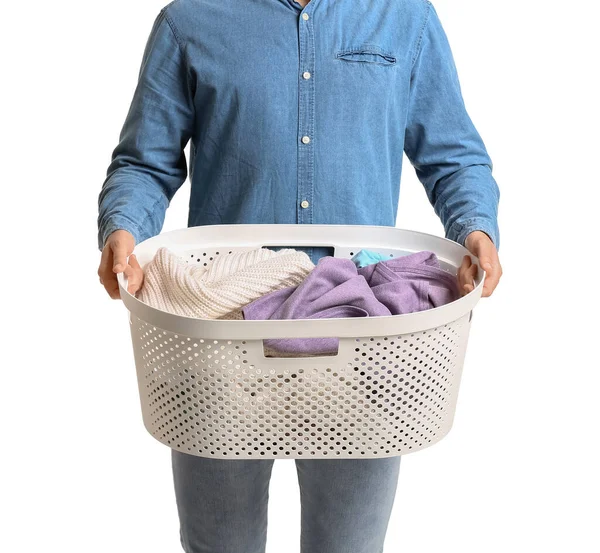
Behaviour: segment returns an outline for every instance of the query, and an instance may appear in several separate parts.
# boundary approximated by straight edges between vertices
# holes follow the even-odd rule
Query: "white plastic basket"
[[[212,458],[372,458],[402,455],[434,445],[448,433],[453,422],[473,308],[481,297],[485,275],[476,258],[456,242],[428,234],[390,227],[357,225],[236,224],[192,227],[164,233],[141,242],[133,249],[142,267],[152,259],[157,249],[164,246],[192,262],[210,263],[213,258],[238,250],[266,246],[333,246],[335,256],[349,258],[363,248],[397,256],[428,249],[436,254],[443,269],[455,274],[466,254],[479,266],[474,290],[456,301],[436,308],[404,315],[310,320],[212,320],[184,317],[158,310],[129,294],[123,272],[118,275],[121,297],[128,310],[144,425],[150,434],[169,447],[185,453]],[[335,356],[284,358],[264,357],[263,338],[338,337],[339,351]]]

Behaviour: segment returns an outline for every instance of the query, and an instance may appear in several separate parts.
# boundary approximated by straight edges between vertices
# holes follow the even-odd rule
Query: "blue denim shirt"
[[[183,150],[191,139],[189,166],[191,185],[188,225],[259,223],[396,225],[403,151],[407,154],[449,239],[462,243],[470,232],[482,229],[499,248],[497,217],[499,190],[492,173],[492,162],[464,104],[450,46],[435,9],[428,0],[312,0],[303,8],[292,0],[175,0],[163,8],[156,18],[145,49],[135,92],[99,196],[98,246],[101,250],[110,232],[126,229],[140,242],[161,232],[167,206],[188,175],[188,164]],[[304,248],[314,261],[330,252],[324,248]]]

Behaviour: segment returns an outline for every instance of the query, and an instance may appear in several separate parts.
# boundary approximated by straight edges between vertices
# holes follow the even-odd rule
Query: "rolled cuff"
[[[471,232],[478,231],[482,231],[488,235],[498,251],[500,246],[500,236],[497,222],[493,222],[486,218],[474,218],[459,222],[455,222],[450,228],[446,234],[447,238],[456,242],[464,247],[466,238]]]
[[[101,226],[98,232],[98,247],[101,252],[104,248],[106,241],[110,234],[117,230],[125,230],[133,235],[135,240],[135,244],[140,243],[140,232],[137,226],[129,220],[123,217],[114,217]]]

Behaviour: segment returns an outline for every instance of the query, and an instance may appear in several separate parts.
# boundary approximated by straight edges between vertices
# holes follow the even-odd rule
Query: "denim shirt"
[[[191,185],[188,226],[249,223],[396,225],[403,151],[407,154],[449,239],[462,244],[470,231],[484,230],[499,249],[497,217],[499,190],[493,177],[490,157],[466,110],[450,46],[435,9],[428,0],[311,0],[304,8],[292,0],[175,0],[164,7],[155,19],[144,52],[137,86],[98,199],[98,247],[102,250],[108,234],[120,228],[129,231],[138,243],[161,232],[169,202],[188,177],[188,164],[183,150],[191,139],[189,166]],[[302,248],[316,262],[328,248]]]

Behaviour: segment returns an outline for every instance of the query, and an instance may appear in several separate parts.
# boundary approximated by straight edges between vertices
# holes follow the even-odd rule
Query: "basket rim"
[[[425,250],[433,251],[442,262],[458,267],[465,254],[478,266],[478,276],[474,290],[454,301],[438,307],[408,314],[352,318],[266,320],[216,320],[182,316],[157,309],[144,303],[127,291],[124,272],[117,275],[121,298],[128,311],[143,321],[159,329],[199,339],[232,340],[251,340],[277,338],[338,337],[348,338],[409,334],[431,329],[453,322],[471,311],[481,298],[486,274],[479,264],[479,260],[464,247],[456,242],[436,235],[396,227],[372,225],[355,225],[247,224],[202,225],[172,230],[149,238],[136,245],[133,251],[139,259],[150,258],[161,245],[173,248],[196,247],[200,244],[206,247],[251,247],[292,245],[297,247],[324,246],[354,249],[389,249],[407,252]],[[330,240],[323,240],[319,233],[325,234]],[[277,236],[276,240],[270,239],[269,234]],[[357,246],[355,240],[360,240],[363,245]],[[237,242],[230,241],[237,236]]]

